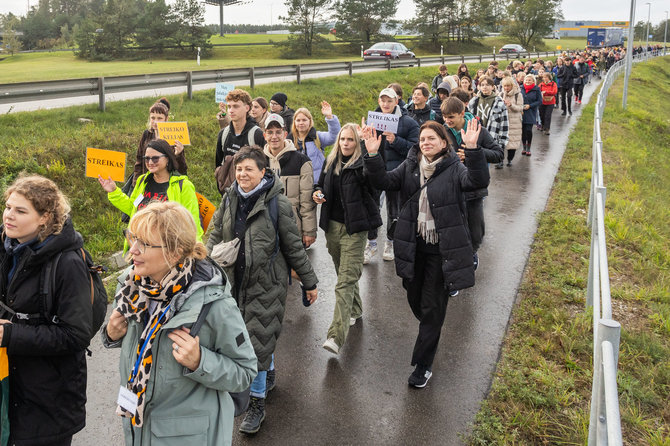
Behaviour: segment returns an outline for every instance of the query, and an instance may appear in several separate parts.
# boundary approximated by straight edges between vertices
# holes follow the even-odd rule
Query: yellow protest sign
[[[126,152],[121,152],[92,148],[87,148],[86,155],[86,176],[96,178],[100,175],[105,179],[109,177],[118,182],[123,182],[125,178]]]
[[[176,141],[180,141],[184,145],[190,145],[190,140],[187,123],[185,122],[158,122],[157,125],[158,137],[167,141],[170,145],[174,145]]]
[[[197,200],[198,200],[200,220],[203,232],[207,231],[208,226],[215,211],[215,206],[200,193],[196,193]]]
[[[557,45],[556,48],[558,50],[562,50],[562,46],[561,45]]]

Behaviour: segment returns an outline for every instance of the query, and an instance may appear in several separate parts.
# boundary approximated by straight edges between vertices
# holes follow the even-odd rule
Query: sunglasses
[[[167,155],[161,155],[157,156],[144,156],[143,159],[145,163],[157,164],[161,158],[165,157]]]

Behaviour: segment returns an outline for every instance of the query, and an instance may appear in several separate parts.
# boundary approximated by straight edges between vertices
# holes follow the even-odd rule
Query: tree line
[[[399,2],[395,0],[284,0],[288,14],[277,18],[283,25],[225,25],[224,32],[256,32],[287,27],[293,33],[288,40],[277,44],[285,57],[300,57],[333,50],[332,41],[323,36],[333,32],[338,40],[350,42],[356,47],[390,39],[399,25],[420,37],[421,45],[435,49],[442,43],[471,41],[490,32],[502,32],[529,48],[552,29],[555,20],[561,18],[560,0],[498,0],[490,3],[477,0],[413,0],[417,11],[412,19],[402,22],[395,20]],[[192,54],[199,46],[204,57],[211,48],[209,40],[219,27],[204,24],[204,4],[199,0],[178,0],[170,5],[164,0],[40,0],[24,18],[10,15],[1,18],[10,50],[62,47],[77,47],[79,56],[87,59],[98,60],[176,53]],[[14,31],[20,31],[24,34],[18,37]]]

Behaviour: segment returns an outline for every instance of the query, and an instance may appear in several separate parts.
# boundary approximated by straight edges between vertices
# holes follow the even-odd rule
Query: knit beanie
[[[277,93],[276,93],[271,97],[271,101],[273,101],[280,105],[283,109],[286,105],[287,99],[287,95],[283,93],[279,92]]]

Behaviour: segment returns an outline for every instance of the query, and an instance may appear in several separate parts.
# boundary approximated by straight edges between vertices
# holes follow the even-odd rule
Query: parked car
[[[373,45],[368,49],[363,52],[363,60],[409,59],[415,59],[415,54],[402,44],[395,42],[380,42]]]
[[[528,51],[520,45],[516,44],[507,44],[500,48],[499,53],[503,54],[507,53],[518,54],[525,53]]]

